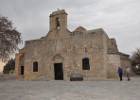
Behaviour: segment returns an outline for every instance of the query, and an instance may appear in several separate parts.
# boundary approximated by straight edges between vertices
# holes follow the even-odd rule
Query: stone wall
[[[118,78],[117,72],[118,68],[121,64],[120,60],[120,56],[116,54],[108,54],[108,61],[107,74],[107,78]]]
[[[98,78],[98,77],[101,78],[105,77],[104,66],[104,48],[102,34],[98,33],[93,35],[84,33],[82,35],[78,35],[78,34],[73,35],[68,38],[62,37],[60,40],[58,36],[56,39],[48,39],[48,40],[44,38],[44,40],[38,41],[27,42],[26,45],[28,45],[24,48],[26,48],[25,61],[24,60],[25,66],[25,79],[33,79],[39,76],[45,75],[48,76],[48,79],[54,79],[54,73],[53,64],[57,62],[63,62],[64,70],[64,78],[65,80],[69,80],[70,74],[73,73],[77,72],[82,74],[84,77],[84,79],[87,79],[87,77],[91,79]],[[85,56],[89,57],[90,61],[90,65],[91,67],[90,71],[86,71],[82,70],[82,60]],[[36,72],[32,72],[32,64],[34,61],[38,61],[39,65],[39,72],[35,73]],[[86,55],[84,51],[86,47],[87,51],[87,53]],[[67,32],[66,34],[71,34]],[[57,56],[58,54],[59,56],[59,57]],[[56,59],[54,58],[57,57]]]
[[[83,76],[84,80],[104,79],[111,78],[117,78],[116,74],[116,70],[117,66],[120,66],[120,56],[115,52],[118,52],[116,41],[113,39],[109,39],[109,38],[103,29],[87,30],[81,26],[77,28],[72,32],[70,32],[67,28],[67,15],[64,10],[59,12],[52,13],[50,16],[50,29],[47,35],[46,36],[39,39],[35,40],[26,41],[24,49],[19,52],[16,57],[16,64],[17,76],[20,76],[20,66],[24,64],[25,70],[24,79],[26,80],[30,80],[39,79],[43,77],[48,79],[46,80],[54,80],[54,63],[62,63],[63,65],[64,80],[70,80],[70,76],[74,73],[79,74]],[[90,65],[90,70],[83,70],[82,67],[82,59],[86,57],[90,58],[89,59]],[[33,62],[34,62],[37,61],[38,63],[38,72],[33,72]],[[56,18],[60,18],[60,28],[58,29],[56,28],[56,24],[55,20]],[[115,54],[109,54],[110,51]]]
[[[1,59],[0,61],[0,73],[3,73],[3,69],[5,64],[4,61],[3,63]]]

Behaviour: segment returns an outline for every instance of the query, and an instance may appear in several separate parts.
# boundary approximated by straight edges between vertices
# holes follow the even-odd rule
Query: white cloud
[[[110,37],[115,37],[117,40],[118,46],[121,51],[125,52],[130,54],[136,48],[140,47],[140,32],[140,27],[139,29],[140,23],[140,13],[139,15],[140,9],[140,1],[138,0],[74,0],[76,1],[68,0],[0,0],[0,14],[9,17],[15,24],[13,25],[17,27],[17,28],[22,34],[24,40],[31,39],[39,38],[47,33],[49,29],[49,15],[50,13],[58,8],[62,8],[67,10],[68,14],[68,23],[70,30],[74,30],[77,26],[81,25],[89,29],[100,27],[104,28]]]

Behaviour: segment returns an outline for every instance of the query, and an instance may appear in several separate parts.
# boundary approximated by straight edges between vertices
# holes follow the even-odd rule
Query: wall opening
[[[20,74],[23,75],[24,75],[24,66],[21,66],[21,69]]]
[[[89,58],[85,57],[87,58],[83,58],[82,61],[82,66],[83,70],[90,70]]]
[[[56,20],[56,29],[60,29],[60,18],[57,17]]]
[[[33,72],[38,72],[38,62],[36,61],[34,62],[33,63]]]
[[[54,72],[55,80],[63,80],[63,64],[61,63],[54,63]]]

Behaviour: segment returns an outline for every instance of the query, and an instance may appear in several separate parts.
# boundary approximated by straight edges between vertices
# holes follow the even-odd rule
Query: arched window
[[[83,70],[90,70],[89,58],[85,57],[87,58],[83,58],[82,60],[82,64]]]
[[[24,75],[24,66],[21,66],[21,75]]]
[[[36,61],[34,62],[33,63],[33,72],[38,72],[38,62]]]
[[[60,18],[57,17],[56,20],[56,28],[59,29],[60,29]]]

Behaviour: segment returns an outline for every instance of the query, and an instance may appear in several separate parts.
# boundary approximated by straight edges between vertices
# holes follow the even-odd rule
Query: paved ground
[[[140,100],[140,78],[133,78],[130,82],[126,81],[126,80],[121,82],[119,81],[89,81],[77,82],[57,81],[25,81],[5,80],[1,80],[0,83],[0,100]]]

